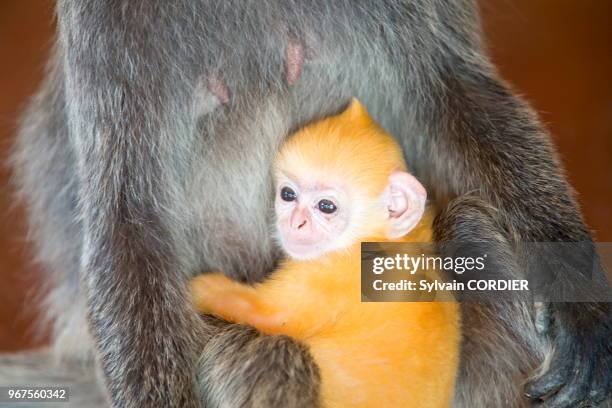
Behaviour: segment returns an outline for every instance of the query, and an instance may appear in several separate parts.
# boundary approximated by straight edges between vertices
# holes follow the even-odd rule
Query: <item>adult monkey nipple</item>
[[[302,67],[304,62],[304,49],[303,44],[294,38],[290,37],[289,38],[286,49],[286,76],[287,82],[290,86],[295,84],[298,80],[301,74]]]
[[[199,84],[200,89],[197,93],[198,97],[197,101],[199,114],[204,114],[209,113],[221,105],[226,105],[230,102],[231,94],[224,80],[219,75],[212,75]],[[287,83],[291,86],[296,84],[300,77],[305,58],[304,47],[302,43],[290,35],[285,33],[284,36],[288,38],[285,50],[285,75]]]

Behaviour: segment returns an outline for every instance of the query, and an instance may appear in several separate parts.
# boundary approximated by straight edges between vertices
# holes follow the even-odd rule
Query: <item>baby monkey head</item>
[[[397,239],[405,235],[418,223],[424,212],[426,197],[426,191],[417,179],[407,172],[401,149],[394,139],[374,122],[360,102],[354,99],[347,109],[341,113],[310,125],[298,131],[282,146],[277,158],[275,171],[276,183],[275,211],[278,240],[289,256],[295,259],[311,259],[331,251],[341,250],[366,239],[375,240]]]

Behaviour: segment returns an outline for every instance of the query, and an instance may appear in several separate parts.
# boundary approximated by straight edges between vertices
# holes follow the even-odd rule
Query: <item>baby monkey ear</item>
[[[425,189],[419,181],[412,175],[405,171],[396,171],[389,176],[389,183],[384,193],[385,205],[389,212],[389,228],[387,234],[389,239],[394,239],[399,238],[405,235],[417,225],[424,213],[427,194]]]

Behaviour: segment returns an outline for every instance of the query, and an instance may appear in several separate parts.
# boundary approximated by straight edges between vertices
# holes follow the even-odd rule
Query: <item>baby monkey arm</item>
[[[260,292],[254,287],[232,280],[221,273],[207,273],[194,278],[190,284],[191,296],[196,309],[201,313],[211,314],[229,321],[249,325],[269,334],[283,334],[282,329],[285,322],[284,314],[280,303],[267,300],[262,297]]]

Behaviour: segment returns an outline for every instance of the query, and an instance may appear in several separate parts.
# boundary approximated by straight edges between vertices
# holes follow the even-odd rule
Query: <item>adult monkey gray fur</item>
[[[46,302],[55,328],[55,352],[63,356],[86,358],[93,352],[99,361],[112,405],[124,407],[167,406],[198,407],[262,406],[266,407],[315,406],[318,400],[318,372],[304,347],[286,338],[262,336],[250,328],[197,317],[186,297],[185,279],[204,270],[222,270],[239,279],[258,280],[271,269],[277,257],[269,233],[271,189],[270,168],[275,148],[289,132],[306,123],[339,111],[353,95],[362,100],[379,122],[402,142],[410,165],[440,202],[449,203],[436,224],[437,239],[490,239],[510,266],[515,258],[512,244],[518,241],[591,241],[547,137],[531,110],[501,82],[482,49],[475,5],[471,1],[453,0],[268,2],[183,0],[160,2],[82,0],[58,2],[59,37],[46,83],[27,114],[17,147],[18,180],[29,208],[41,261],[48,265],[54,289]],[[463,360],[455,405],[459,407],[520,407],[529,405],[521,385],[545,357],[550,343],[538,336],[530,304],[465,304]],[[571,407],[587,401],[601,402],[610,391],[612,356],[607,342],[612,333],[609,304],[558,304],[544,309],[556,324],[538,326],[555,344],[542,376],[527,387],[534,398],[553,392],[543,407]],[[41,375],[34,359],[29,373],[19,357],[5,357],[3,377]],[[503,273],[521,275],[520,268],[505,268]]]

